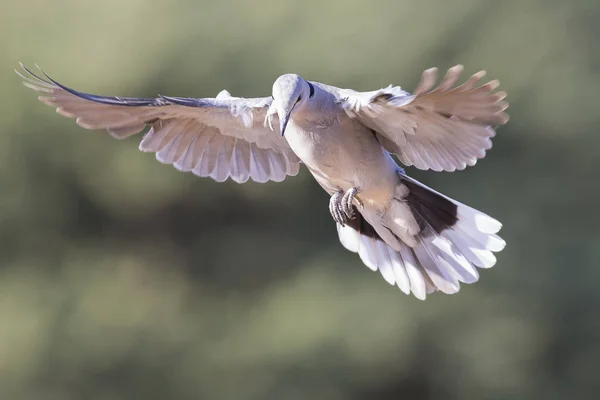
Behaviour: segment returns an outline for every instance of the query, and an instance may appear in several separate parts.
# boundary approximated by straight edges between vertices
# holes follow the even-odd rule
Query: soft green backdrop
[[[597,398],[600,382],[600,224],[598,175],[600,140],[600,53],[598,46],[600,3],[596,0],[555,1],[551,0],[285,1],[31,0],[3,0],[0,6],[0,162],[0,398],[10,400],[115,399],[570,399]],[[492,151],[474,168],[452,174],[407,170],[429,185],[500,219],[507,245],[494,269],[482,272],[481,281],[453,296],[433,295],[423,303],[390,286],[339,244],[328,210],[328,198],[306,171],[280,184],[220,184],[177,171],[136,150],[139,136],[119,143],[102,132],[85,131],[36,100],[35,93],[23,87],[13,71],[19,61],[39,64],[54,78],[80,90],[109,95],[138,96],[214,96],[223,88],[242,96],[268,96],[274,78],[287,71],[340,86],[370,91],[394,83],[412,91],[423,69],[464,64],[468,74],[484,69],[509,92],[511,122],[500,129]]]

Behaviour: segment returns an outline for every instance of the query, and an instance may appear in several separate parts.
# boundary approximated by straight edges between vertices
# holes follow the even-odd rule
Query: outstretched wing
[[[75,91],[55,81],[43,73],[44,78],[34,74],[21,63],[22,71],[16,71],[24,80],[25,86],[43,93],[39,98],[42,102],[57,108],[57,112],[65,116],[76,119],[77,124],[87,129],[105,129],[115,138],[122,139],[138,133],[151,126],[139,145],[140,151],[156,153],[156,157],[160,162],[173,165],[180,171],[190,171],[201,177],[210,177],[218,181],[224,181],[229,177],[239,183],[252,179],[257,182],[282,181],[288,175],[296,175],[299,171],[299,161],[283,137],[265,125],[265,119],[272,101],[271,97],[250,99],[231,97],[227,91],[223,91],[215,98],[198,99],[160,96],[156,98],[132,98],[99,96]],[[270,115],[269,119],[276,119],[277,115]]]
[[[476,85],[485,75],[485,71],[478,72],[462,85],[455,86],[464,68],[460,64],[448,70],[440,85],[434,88],[437,80],[437,68],[432,68],[423,72],[421,81],[413,94],[404,91],[399,87],[390,87],[370,92],[360,92],[344,89],[339,91],[342,105],[348,114],[373,130],[384,147],[390,152],[396,154],[401,162],[424,170],[447,171],[461,170],[474,165],[492,146],[491,138],[495,136],[494,126],[503,125],[508,121],[509,117],[505,111],[508,107],[508,103],[504,101],[507,92],[502,91],[494,92],[500,84],[496,79],[481,86]]]

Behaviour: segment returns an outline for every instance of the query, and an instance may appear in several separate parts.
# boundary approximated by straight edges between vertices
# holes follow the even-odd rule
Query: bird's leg
[[[345,225],[346,220],[346,216],[343,211],[341,204],[341,201],[343,196],[343,192],[336,192],[330,197],[329,208],[330,212],[335,222],[341,224],[342,226]]]
[[[353,205],[353,201],[355,197],[358,192],[358,188],[353,187],[346,191],[346,192],[343,196],[341,201],[341,205],[344,212],[348,219],[355,219],[355,211]]]

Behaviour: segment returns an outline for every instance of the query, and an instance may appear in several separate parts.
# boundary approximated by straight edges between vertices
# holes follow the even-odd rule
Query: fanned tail
[[[383,216],[367,209],[348,225],[337,227],[340,241],[345,248],[358,254],[365,265],[374,271],[378,269],[388,283],[397,285],[405,294],[412,294],[423,301],[427,294],[438,291],[448,294],[458,293],[461,283],[470,284],[479,281],[478,268],[489,269],[497,263],[495,253],[505,248],[505,241],[497,234],[503,226],[499,221],[477,210],[437,192],[414,179],[401,174],[398,193],[405,195],[394,198],[392,205]]]

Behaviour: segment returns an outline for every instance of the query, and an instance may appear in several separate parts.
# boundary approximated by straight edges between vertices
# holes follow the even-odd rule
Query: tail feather
[[[462,252],[458,251],[451,241],[443,237],[437,236],[431,243],[436,248],[436,252],[435,252],[442,264],[453,273],[458,280],[465,283],[475,283],[479,278],[479,273],[475,267]]]
[[[399,278],[397,282],[397,279],[395,271],[398,267],[398,263],[394,264],[396,260],[391,257],[389,253],[389,246],[382,241],[378,240],[374,243],[376,243],[376,251],[378,251],[378,255],[377,260],[382,260],[382,262],[378,262],[377,265],[383,277],[389,284],[393,285],[401,281]]]
[[[497,260],[493,252],[476,242],[470,239],[468,236],[459,234],[455,229],[451,229],[443,234],[447,239],[455,245],[459,252],[467,258],[469,262],[480,268],[490,268],[495,264]]]
[[[402,258],[401,254],[390,247],[380,242],[382,247],[387,251],[391,262],[393,266],[393,272],[395,276],[396,283],[400,290],[407,295],[410,294],[410,279],[406,268]]]
[[[369,268],[375,272],[378,268],[383,263],[379,261],[380,257],[378,253],[377,244],[374,238],[366,237],[361,237],[361,241],[359,247],[359,255],[364,264]]]
[[[426,294],[429,293],[433,290],[433,284],[428,282],[425,276],[420,269],[419,264],[415,257],[414,253],[411,248],[406,245],[402,245],[400,249],[400,254],[404,263],[405,268],[410,281],[410,289],[414,296],[422,300],[426,299]]]
[[[444,293],[449,294],[453,294],[459,292],[459,283],[455,276],[452,272],[450,268],[444,268],[441,262],[443,260],[434,253],[431,242],[423,240],[421,236],[419,239],[419,244],[413,249],[421,265],[437,288]]]
[[[405,294],[413,294],[416,298],[424,300],[428,294],[438,291],[448,294],[457,293],[460,289],[460,283],[471,284],[479,280],[478,268],[488,269],[494,266],[497,260],[494,253],[503,250],[506,242],[497,234],[502,226],[500,222],[482,212],[461,203],[437,192],[409,177],[401,174],[401,184],[408,188],[409,195],[402,199],[396,199],[397,204],[384,216],[365,210],[349,225],[337,225],[339,238],[343,246],[350,251],[358,253],[361,259],[370,269],[379,271],[387,282],[398,287]],[[410,223],[405,223],[401,219],[407,216],[407,206],[421,229],[416,235],[406,240]],[[404,235],[396,235],[400,231]]]

